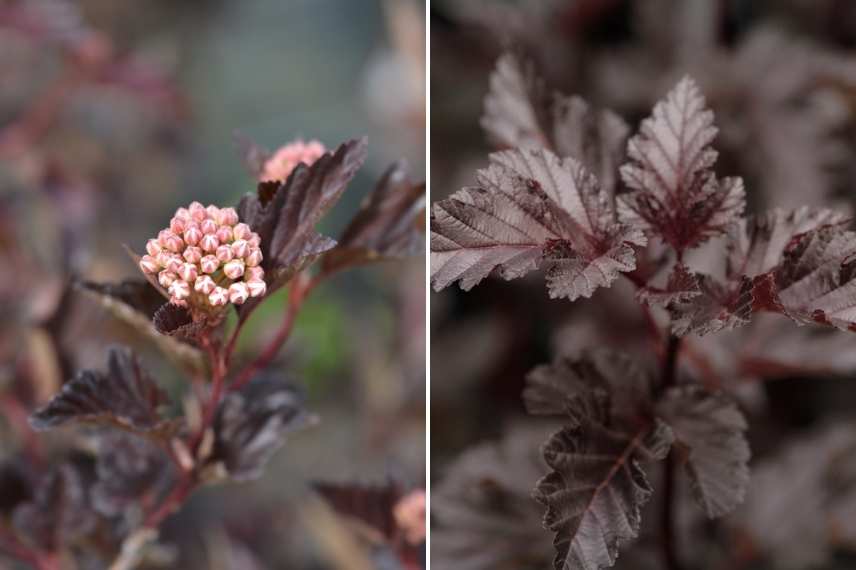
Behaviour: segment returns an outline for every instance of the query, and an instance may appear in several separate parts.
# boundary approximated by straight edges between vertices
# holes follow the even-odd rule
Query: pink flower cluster
[[[327,152],[324,145],[315,139],[308,142],[298,139],[278,149],[265,163],[260,177],[260,181],[285,181],[299,163],[311,165]]]
[[[193,202],[186,208],[179,208],[170,222],[169,228],[160,231],[157,238],[148,240],[145,254],[138,264],[144,273],[157,276],[158,281],[169,293],[171,303],[207,312],[230,303],[241,305],[249,298],[263,296],[266,291],[259,236],[246,223],[239,223],[238,215],[234,208],[221,208],[211,205],[206,208],[198,202]]]

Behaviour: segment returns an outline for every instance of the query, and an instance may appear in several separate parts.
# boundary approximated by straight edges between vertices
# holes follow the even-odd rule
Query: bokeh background
[[[395,160],[406,159],[416,181],[425,177],[425,3],[419,0],[270,0],[222,1],[3,0],[0,5],[0,280],[0,388],[6,391],[0,462],[10,460],[26,446],[13,420],[44,400],[77,368],[104,366],[105,347],[117,341],[135,347],[161,382],[178,395],[187,385],[146,339],[79,292],[64,293],[71,278],[111,282],[137,275],[121,244],[141,250],[146,240],[166,224],[175,208],[195,200],[229,206],[256,185],[242,163],[233,136],[237,132],[272,150],[298,137],[318,139],[331,148],[350,137],[369,136],[369,159],[339,204],[320,226],[322,232],[337,236],[385,168]],[[412,487],[423,486],[425,458],[424,401],[424,260],[420,258],[341,273],[315,291],[301,314],[280,363],[307,394],[307,407],[322,418],[319,425],[292,437],[258,482],[202,490],[165,526],[163,543],[173,548],[168,568],[358,568],[349,533],[308,488],[310,480],[384,482],[390,476]],[[248,357],[278,324],[285,297],[281,290],[250,321],[240,349]],[[23,398],[8,396],[23,375],[36,381]],[[47,443],[59,449],[66,443],[62,436]]]
[[[580,95],[596,106],[612,108],[634,128],[685,73],[695,77],[717,117],[717,174],[744,176],[750,212],[807,205],[853,209],[856,181],[856,4],[847,0],[476,0],[469,2],[434,0],[431,4],[431,201],[437,201],[474,182],[474,171],[485,166],[492,147],[479,123],[491,73],[499,56],[510,49],[532,61],[549,88]],[[528,494],[542,470],[536,450],[552,429],[525,417],[521,396],[527,372],[558,354],[594,346],[652,355],[632,291],[619,283],[586,301],[549,300],[541,274],[507,282],[489,278],[467,293],[455,286],[431,295],[431,436],[433,505],[446,505],[435,521],[432,560],[438,568],[463,568],[448,552],[471,552],[466,568],[548,568],[552,557],[551,537],[540,528],[540,508],[528,506]],[[767,480],[768,499],[801,496],[799,490],[784,491],[781,478],[803,476],[826,460],[805,448],[821,449],[826,426],[853,420],[856,391],[856,338],[798,328],[783,319],[763,319],[728,341],[728,332],[692,343],[739,396],[750,419],[754,466],[780,475]],[[796,536],[793,547],[813,558],[765,551],[765,543],[751,556],[739,548],[750,543],[729,542],[730,523],[714,526],[690,517],[683,521],[683,557],[698,568],[851,568],[853,563],[842,552],[853,549],[846,532],[835,541],[821,530]],[[809,509],[795,498],[793,504],[765,509],[759,519],[769,526],[764,535],[793,536],[793,527]],[[621,568],[660,568],[659,556],[646,557],[641,550],[656,543],[656,532],[618,560]],[[782,454],[796,441],[807,441],[788,467],[782,467]],[[527,548],[502,550],[505,539]],[[834,504],[850,504],[851,494],[837,496]],[[644,515],[654,527],[657,506]],[[738,524],[759,525],[736,514]]]

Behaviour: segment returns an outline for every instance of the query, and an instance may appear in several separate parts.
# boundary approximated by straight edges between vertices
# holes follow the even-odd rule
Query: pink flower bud
[[[149,255],[144,255],[140,260],[139,265],[141,270],[145,273],[149,274],[153,274],[157,273],[160,269],[160,265],[155,258]]]
[[[239,305],[244,303],[249,298],[249,290],[246,283],[238,282],[232,284],[229,288],[229,298],[232,303]]]
[[[182,234],[186,228],[187,220],[177,217],[173,217],[170,222],[170,229],[173,233],[178,234]]]
[[[184,263],[180,268],[178,273],[181,279],[189,283],[194,282],[197,277],[198,270],[196,265],[191,263]]]
[[[217,220],[221,225],[233,226],[238,223],[239,219],[236,210],[230,207],[220,209],[220,214]]]
[[[170,253],[165,265],[163,267],[169,271],[177,274],[183,263],[182,259],[177,255]]]
[[[174,234],[170,234],[172,235],[167,236],[165,240],[164,247],[172,252],[177,253],[183,250],[185,246],[184,242],[181,237]]]
[[[190,213],[188,209],[183,207],[181,207],[176,210],[174,217],[182,219],[186,221],[190,221],[191,217]]]
[[[194,284],[195,291],[208,295],[214,291],[217,287],[216,283],[215,283],[211,277],[207,275],[204,275],[197,278]]]
[[[172,233],[169,229],[164,229],[159,232],[157,239],[158,243],[161,247],[165,247],[167,239]]]
[[[158,283],[165,288],[169,288],[172,284],[177,278],[177,274],[165,270],[158,273]]]
[[[203,234],[215,234],[218,228],[217,223],[212,219],[205,219],[200,224],[200,228]]]
[[[223,244],[218,247],[215,254],[218,259],[222,262],[228,262],[232,260],[233,256],[232,250],[229,245]]]
[[[244,262],[239,259],[235,259],[225,264],[224,271],[225,275],[231,279],[237,279],[241,277],[244,273]]]
[[[207,212],[205,208],[201,203],[195,201],[190,204],[188,209],[193,220],[201,222],[207,218]]]
[[[236,240],[245,240],[250,238],[253,233],[248,225],[244,223],[239,223],[233,227],[233,233]]]
[[[231,227],[226,225],[218,227],[218,228],[215,234],[221,243],[227,243],[233,241],[233,232]]]
[[[219,218],[220,214],[220,208],[214,205],[209,205],[206,209],[207,214],[209,218],[216,222]]]
[[[215,251],[219,245],[219,241],[215,235],[209,234],[205,234],[200,241],[199,244],[203,251],[210,253]]]
[[[259,297],[264,295],[266,291],[266,285],[265,281],[261,280],[249,280],[245,282],[251,297]]]
[[[249,252],[245,257],[245,261],[247,266],[254,267],[258,266],[262,260],[262,251],[258,248],[252,248]]]
[[[247,267],[245,271],[245,281],[258,280],[264,280],[264,270],[260,267]]]
[[[190,294],[190,286],[187,282],[180,280],[175,280],[169,287],[169,292],[172,297],[178,300],[182,300],[188,298]]]
[[[183,255],[184,259],[189,263],[199,263],[203,255],[201,248],[194,246],[189,246],[184,250]]]
[[[149,239],[146,244],[146,250],[148,254],[152,256],[156,256],[162,251],[162,247],[156,239]]]
[[[188,245],[192,245],[194,246],[198,244],[203,235],[200,229],[194,226],[190,226],[183,234],[184,240]]]
[[[173,255],[167,251],[163,250],[155,256],[158,264],[161,268],[166,268],[169,262]]]
[[[181,307],[187,307],[188,305],[187,301],[185,300],[174,297],[171,297],[169,301],[170,304]]]
[[[260,245],[261,239],[258,233],[253,232],[248,240],[247,240],[249,244],[253,247],[259,247]]]
[[[239,239],[234,241],[231,246],[233,255],[238,258],[242,258],[248,254],[249,250],[249,245],[244,239]]]
[[[220,265],[219,260],[215,256],[211,255],[205,255],[200,261],[200,265],[203,272],[207,274],[211,274],[217,271]]]
[[[225,288],[221,287],[216,287],[209,295],[209,301],[212,306],[220,306],[224,305],[228,302],[229,298],[229,292]]]

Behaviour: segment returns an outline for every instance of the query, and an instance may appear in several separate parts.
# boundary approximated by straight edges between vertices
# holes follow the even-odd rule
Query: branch
[[[664,497],[661,515],[661,538],[664,562],[666,570],[681,570],[682,566],[677,556],[674,513],[676,505],[676,486],[675,476],[677,467],[676,456],[672,450],[663,462],[664,470]],[[659,392],[662,393],[676,384],[677,376],[677,363],[681,345],[681,339],[673,334],[669,336],[663,362],[663,370]]]

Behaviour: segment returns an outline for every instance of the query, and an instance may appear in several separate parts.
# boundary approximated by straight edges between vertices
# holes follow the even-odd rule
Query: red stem
[[[677,555],[674,513],[676,505],[676,495],[675,474],[677,466],[674,453],[671,451],[663,463],[664,469],[664,479],[663,488],[664,496],[661,517],[661,538],[664,562],[666,570],[681,570],[681,565]],[[670,334],[664,358],[662,380],[659,389],[661,393],[676,384],[677,378],[677,365],[681,342],[681,338]]]
[[[258,372],[268,366],[274,359],[291,334],[297,315],[305,299],[318,282],[318,280],[313,280],[302,274],[293,281],[289,294],[288,305],[283,321],[275,336],[258,357],[243,369],[229,387],[230,391],[238,390],[251,380]]]

